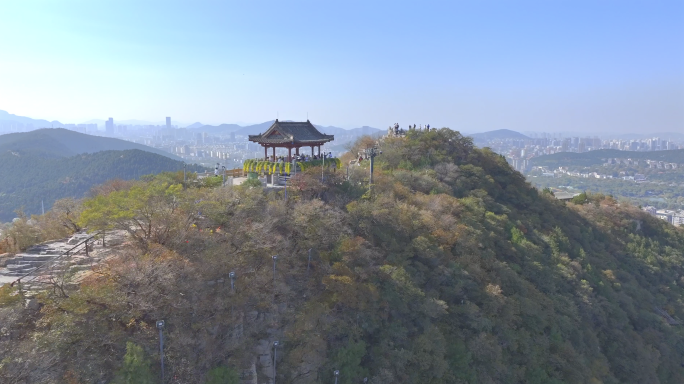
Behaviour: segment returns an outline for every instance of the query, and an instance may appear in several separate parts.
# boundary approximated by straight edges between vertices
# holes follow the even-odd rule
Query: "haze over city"
[[[24,1],[3,3],[0,19],[0,83],[0,108],[13,114],[77,124],[96,119],[162,121],[166,115],[186,124],[259,123],[276,118],[298,120],[309,118],[317,124],[353,128],[366,125],[385,129],[391,123],[444,126],[470,133],[506,128],[518,131],[604,133],[682,132],[684,117],[684,51],[680,48],[684,32],[684,3],[677,1],[597,1],[439,2],[192,2],[155,2]]]

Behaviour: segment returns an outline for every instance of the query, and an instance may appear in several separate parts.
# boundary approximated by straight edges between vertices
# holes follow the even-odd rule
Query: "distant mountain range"
[[[188,127],[188,129],[215,134],[223,134],[234,133],[237,135],[255,135],[265,132],[276,120],[272,120],[258,124],[242,126],[235,124],[222,124],[217,126],[205,125],[198,127]],[[348,129],[332,126],[313,125],[323,133],[344,136],[358,136],[366,134],[374,134],[382,132],[382,130],[376,128],[365,126],[358,128]]]
[[[383,130],[367,126],[352,129],[348,129],[332,126],[323,126],[314,124],[322,133],[335,135],[335,141],[328,145],[330,149],[337,151],[343,150],[345,145],[349,142],[355,140],[361,136],[366,135],[378,135],[384,132]],[[187,129],[197,132],[206,132],[210,134],[217,135],[234,133],[237,135],[247,136],[248,135],[256,135],[264,132],[273,124],[275,120],[271,120],[263,123],[246,126],[242,126],[235,124],[224,124],[216,126],[208,125]]]
[[[208,125],[196,122],[183,127],[189,130],[194,130],[198,132],[206,132],[210,134],[229,134],[233,132],[237,135],[252,135],[264,132],[273,124],[274,120],[261,123],[249,125],[230,124]],[[333,126],[325,126],[315,125],[323,133],[336,135],[336,140],[343,140],[360,136],[366,134],[373,135],[384,131],[383,130],[367,126],[351,129],[346,129]],[[25,124],[23,125],[31,124],[33,129],[48,128],[64,128],[66,125],[58,121],[50,121],[14,115],[0,109],[0,122],[15,122]],[[118,120],[114,119],[115,124],[130,125],[166,125],[163,121],[154,122],[130,119],[128,120]],[[85,124],[97,124],[99,127],[105,124],[105,119],[93,119],[80,123]],[[179,126],[184,125],[174,120],[173,124]],[[2,127],[0,123],[0,132]]]
[[[2,123],[20,123],[24,125],[32,125],[34,129],[56,127],[63,127],[62,123],[58,121],[50,121],[39,119],[32,119],[32,118],[14,115],[0,109],[0,126],[2,126],[1,122]]]
[[[84,153],[92,153],[107,150],[123,150],[136,149],[161,155],[179,161],[183,160],[172,154],[162,150],[135,143],[113,138],[88,135],[60,128],[55,129],[40,129],[28,132],[23,132],[0,135],[0,152],[15,151],[30,152],[45,157],[66,157]]]
[[[185,127],[187,129],[198,128],[206,125],[199,122],[196,122],[192,124]]]
[[[475,143],[480,144],[485,143],[492,140],[515,139],[519,139],[524,140],[531,138],[518,132],[506,129],[501,129],[480,133],[466,135],[471,137]]]

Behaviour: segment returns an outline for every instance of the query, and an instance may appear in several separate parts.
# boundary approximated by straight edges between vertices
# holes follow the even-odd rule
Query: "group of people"
[[[390,126],[388,130],[389,134],[390,135],[394,134],[394,136],[398,136],[403,135],[405,134],[405,130],[401,128],[400,128],[398,123],[393,124],[395,125]],[[409,125],[409,130],[415,130],[417,129],[422,131],[424,127],[425,129],[425,130],[429,132],[430,130],[430,126],[431,125],[427,124],[424,126],[422,124],[417,128],[417,124],[412,124],[414,125]]]
[[[326,153],[324,152],[320,154],[311,156],[309,155],[294,155],[292,159],[298,162],[303,162],[324,159],[332,159],[332,153],[330,152]],[[276,162],[288,162],[287,157],[283,156],[276,157]],[[265,160],[270,161],[270,157]]]
[[[430,131],[430,126],[431,125],[427,124],[424,126],[426,131]],[[416,129],[416,124],[413,124],[413,126],[409,125],[409,129],[417,130]],[[423,125],[421,124],[418,128],[418,130],[423,130]]]

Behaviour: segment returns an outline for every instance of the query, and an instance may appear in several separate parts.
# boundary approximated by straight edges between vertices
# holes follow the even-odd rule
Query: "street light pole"
[[[335,384],[339,383],[338,382],[339,372],[340,374],[339,370],[335,370],[334,373],[335,380]]]
[[[234,271],[233,273],[232,270],[229,274],[229,277],[231,281],[231,290],[234,294],[235,289],[234,288],[234,280],[236,275]]]
[[[308,259],[307,270],[307,274],[309,273],[311,260],[311,255],[312,249],[309,249],[308,252]]]
[[[272,256],[273,262],[273,281],[275,287],[276,271],[276,264],[278,256],[277,255],[273,255],[275,256]]]
[[[164,363],[163,342],[163,329],[165,324],[164,320],[158,320],[156,323],[157,328],[159,329],[160,345],[160,351],[161,373],[161,383],[163,384],[164,382]]]
[[[377,155],[382,154],[382,150],[381,152],[377,147],[373,147],[365,150],[366,157],[370,159],[370,169],[369,188],[373,183],[374,163],[374,159]]]
[[[274,349],[273,368],[273,384],[277,383],[276,382],[276,374],[277,348],[279,344],[279,342],[278,341],[274,341],[273,345]]]

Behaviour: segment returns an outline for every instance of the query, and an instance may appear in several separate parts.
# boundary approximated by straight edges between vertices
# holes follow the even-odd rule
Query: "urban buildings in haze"
[[[110,117],[105,123],[105,132],[109,135],[113,135],[115,131],[114,128],[114,123],[113,118]]]

